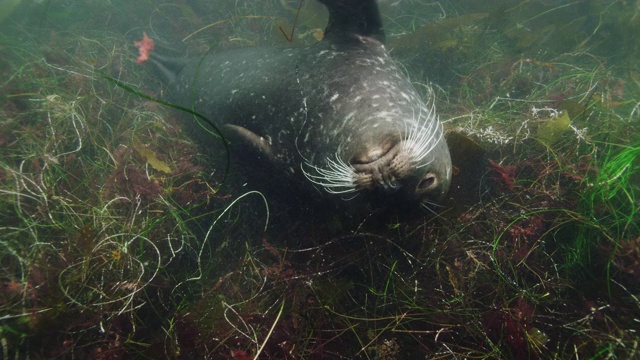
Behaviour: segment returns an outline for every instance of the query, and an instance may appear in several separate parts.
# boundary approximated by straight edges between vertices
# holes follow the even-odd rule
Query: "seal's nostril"
[[[387,153],[382,151],[384,150],[379,148],[374,150],[373,150],[363,155],[357,156],[351,159],[351,164],[367,164],[375,161],[379,159]]]
[[[372,163],[388,155],[397,146],[401,139],[395,134],[380,142],[380,145],[370,146],[365,146],[357,153],[350,159],[349,163],[353,165],[364,165]]]
[[[365,154],[352,157],[349,164],[356,165],[362,165],[369,164],[378,160],[382,157],[388,153],[388,150],[384,151],[381,149],[376,149]]]

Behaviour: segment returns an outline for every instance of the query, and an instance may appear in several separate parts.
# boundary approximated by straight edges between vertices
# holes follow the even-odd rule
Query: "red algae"
[[[143,31],[143,37],[141,41],[134,41],[134,45],[138,48],[139,54],[136,62],[140,64],[145,62],[149,59],[151,51],[153,51],[155,46],[154,41]]]

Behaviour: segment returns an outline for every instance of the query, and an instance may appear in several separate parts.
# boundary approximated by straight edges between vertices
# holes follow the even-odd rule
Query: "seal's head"
[[[324,167],[314,166],[307,163],[303,168],[306,177],[314,183],[321,186],[330,193],[342,194],[347,200],[367,192],[367,199],[374,198],[386,204],[392,203],[402,206],[416,204],[428,209],[434,204],[442,201],[450,186],[452,171],[451,158],[443,134],[442,127],[436,116],[433,101],[430,107],[424,107],[400,120],[391,122],[376,122],[367,129],[362,129],[340,147],[333,158],[327,160]]]
[[[374,145],[367,145],[362,147],[360,152],[350,159],[350,163],[354,171],[354,182],[356,190],[377,192],[391,195],[404,203],[418,202],[425,206],[432,203],[441,201],[447,192],[451,181],[451,160],[438,122],[433,122],[437,128],[432,130],[427,127],[414,127],[405,132],[392,134],[386,139]]]

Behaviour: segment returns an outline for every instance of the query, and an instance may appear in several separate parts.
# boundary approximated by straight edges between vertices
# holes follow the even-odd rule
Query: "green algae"
[[[559,141],[562,137],[570,128],[571,122],[568,111],[563,111],[556,117],[542,120],[542,122],[539,126],[536,132],[536,138],[548,147],[550,147]]]

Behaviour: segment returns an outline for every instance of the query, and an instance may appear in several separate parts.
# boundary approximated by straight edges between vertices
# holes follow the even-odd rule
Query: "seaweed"
[[[227,171],[227,153],[203,154],[181,127],[185,114],[198,116],[161,99],[166,90],[138,65],[128,30],[139,25],[164,46],[183,39],[192,52],[250,44],[269,45],[283,40],[272,20],[290,16],[302,2],[289,2],[236,2],[232,4],[195,1],[180,6],[149,2],[34,2],[4,20],[0,48],[0,125],[0,346],[3,358],[63,358],[368,359],[435,358],[458,359],[637,358],[638,285],[640,237],[638,199],[640,164],[637,46],[630,44],[637,31],[638,11],[630,2],[536,2],[481,4],[474,2],[435,5],[410,0],[384,5],[388,39],[400,61],[419,59],[406,68],[418,89],[434,88],[456,169],[449,202],[438,213],[389,218],[379,217],[353,218],[317,203],[291,210],[292,200],[250,191],[243,178]],[[319,26],[308,22],[304,3],[294,30],[300,35]]]

